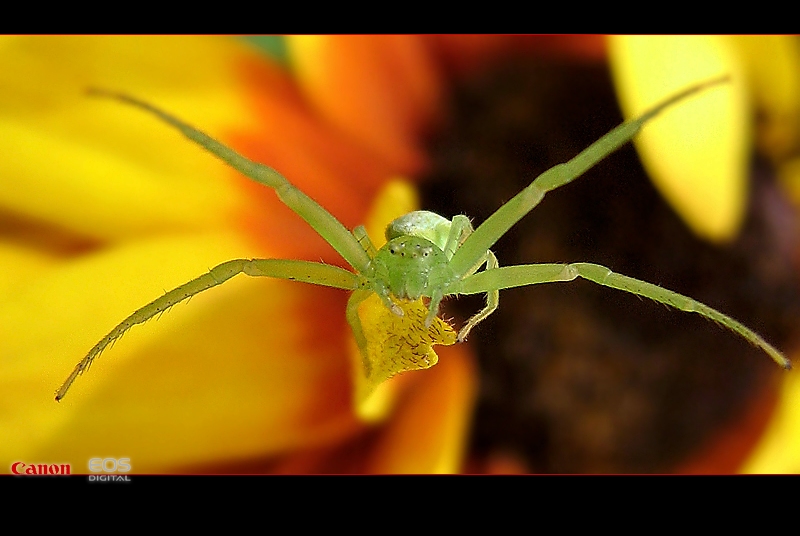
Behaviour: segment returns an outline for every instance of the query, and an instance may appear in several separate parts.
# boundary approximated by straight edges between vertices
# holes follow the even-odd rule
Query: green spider
[[[725,76],[692,86],[664,101],[634,120],[619,125],[568,162],[557,165],[538,176],[532,183],[503,205],[475,230],[466,216],[459,215],[450,220],[429,211],[414,211],[391,222],[386,231],[387,243],[377,251],[362,225],[350,231],[333,216],[274,169],[248,159],[203,133],[149,104],[126,95],[102,90],[91,90],[90,94],[113,98],[151,113],[180,131],[188,138],[248,177],[275,190],[279,199],[302,218],[342,256],[355,272],[317,262],[277,259],[237,259],[222,263],[203,275],[180,286],[134,312],[98,342],[78,364],[56,393],[57,402],[63,398],[72,384],[104,349],[136,324],[140,324],[199,293],[221,284],[240,273],[302,282],[352,291],[346,313],[367,369],[371,364],[366,354],[368,344],[358,312],[360,304],[374,294],[397,318],[405,315],[403,304],[423,298],[429,299],[423,325],[429,329],[437,316],[443,297],[464,294],[487,294],[486,306],[467,321],[458,333],[457,341],[463,341],[474,327],[498,308],[499,290],[533,284],[571,281],[580,277],[602,285],[642,296],[687,312],[695,312],[738,334],[764,351],[784,369],[792,368],[789,360],[760,336],[736,320],[693,299],[650,283],[615,273],[603,266],[589,263],[550,263],[500,267],[490,248],[518,221],[532,210],[547,193],[572,181],[633,138],[644,124],[666,108],[707,88],[729,80]]]

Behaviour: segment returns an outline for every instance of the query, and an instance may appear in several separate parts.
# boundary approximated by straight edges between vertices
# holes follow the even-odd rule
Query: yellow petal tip
[[[742,224],[746,207],[747,192],[748,150],[751,130],[746,89],[742,68],[729,42],[722,36],[623,36],[610,38],[609,49],[613,73],[621,106],[626,118],[636,117],[657,102],[685,87],[722,74],[730,75],[732,82],[695,96],[667,111],[645,127],[634,141],[643,164],[656,187],[689,227],[699,236],[715,242],[723,242],[733,239]]]

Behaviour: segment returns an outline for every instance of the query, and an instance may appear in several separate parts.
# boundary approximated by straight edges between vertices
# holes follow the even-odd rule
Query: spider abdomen
[[[453,222],[438,214],[428,211],[420,210],[406,214],[392,221],[387,227],[385,236],[388,241],[401,237],[413,236],[426,239],[432,242],[442,250],[444,250]]]

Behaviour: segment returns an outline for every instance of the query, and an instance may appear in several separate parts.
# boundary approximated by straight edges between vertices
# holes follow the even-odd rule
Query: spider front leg
[[[327,242],[359,273],[363,273],[370,261],[369,250],[340,222],[324,208],[294,185],[285,177],[275,169],[247,158],[208,135],[170,114],[146,102],[125,94],[96,88],[87,91],[90,95],[114,99],[147,112],[176,129],[187,138],[249,178],[274,190],[277,196],[282,202],[303,219]]]
[[[470,219],[464,215],[457,215],[453,217],[450,226],[450,230],[443,248],[442,248],[448,261],[452,259],[456,251],[464,242],[474,230]],[[483,263],[483,260],[478,266]]]
[[[539,204],[546,194],[573,181],[606,157],[631,140],[642,128],[648,122],[670,106],[702,90],[729,80],[726,75],[709,81],[697,84],[667,99],[635,119],[621,124],[592,144],[566,163],[556,165],[535,178],[527,187],[505,203],[482,223],[463,243],[451,260],[451,268],[455,275],[460,278],[469,274],[470,270],[501,237],[517,222]]]
[[[368,357],[367,341],[358,311],[359,307],[365,300],[371,296],[372,292],[368,290],[361,289],[354,291],[348,300],[346,310],[346,318],[350,326],[357,344],[364,368],[366,376],[370,375],[372,371],[372,365]]]
[[[76,378],[90,367],[94,359],[100,355],[106,347],[113,343],[133,327],[167,311],[173,306],[204,291],[219,285],[241,273],[255,277],[269,277],[350,290],[358,288],[360,280],[355,274],[340,268],[315,262],[292,260],[270,259],[237,259],[225,262],[213,268],[208,272],[176,288],[137,310],[121,322],[96,344],[76,366],[67,379],[56,392],[55,400],[59,401],[64,397]]]
[[[469,333],[475,326],[486,318],[496,310],[499,304],[499,289],[492,289],[487,291],[486,296],[486,306],[480,311],[471,317],[459,332],[457,338],[458,342],[465,341]],[[497,259],[493,252],[488,251],[485,258],[486,271],[493,270],[499,268],[499,264]]]
[[[353,235],[364,250],[367,254],[370,259],[373,259],[377,253],[377,250],[368,235],[366,229],[363,225],[359,225],[353,229]]]
[[[473,294],[542,283],[571,281],[580,277],[601,285],[638,295],[676,308],[683,311],[697,313],[736,333],[765,352],[778,364],[786,369],[791,369],[791,363],[782,353],[767,342],[759,335],[736,320],[696,300],[673,291],[665,289],[654,284],[616,273],[603,266],[590,263],[573,263],[571,264],[546,264],[524,265],[504,267],[473,274],[451,285],[448,289],[448,293],[457,294]]]
[[[469,218],[463,215],[457,215],[452,220],[449,234],[443,250],[448,261],[450,261],[459,247],[464,243],[474,230]],[[499,302],[499,290],[487,291],[487,304],[483,309],[471,317],[459,332],[457,338],[458,342],[463,342],[474,327],[497,309]],[[496,269],[499,265],[497,258],[491,251],[487,251],[481,259],[469,271],[467,275],[475,273],[485,264],[487,270]],[[426,324],[428,326],[438,311],[438,301],[432,299],[431,306]],[[440,300],[442,296],[437,296]]]

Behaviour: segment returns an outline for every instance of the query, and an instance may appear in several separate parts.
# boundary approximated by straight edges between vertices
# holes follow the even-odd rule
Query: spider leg
[[[368,377],[371,373],[372,365],[367,356],[367,342],[358,312],[360,304],[369,297],[373,292],[359,289],[353,292],[348,301],[346,309],[346,317],[353,333],[362,359],[365,372]]]
[[[589,263],[575,263],[571,264],[541,264],[512,266],[483,271],[466,277],[450,285],[447,290],[447,294],[472,294],[542,283],[571,281],[580,277],[608,287],[632,293],[676,308],[683,311],[697,313],[736,333],[765,352],[777,363],[785,369],[791,369],[791,363],[782,353],[767,342],[759,335],[736,320],[696,300],[650,283],[616,273],[603,266]]]
[[[489,289],[486,293],[486,306],[480,311],[471,317],[459,332],[457,338],[458,342],[463,342],[467,337],[469,333],[475,326],[486,318],[496,310],[499,304],[499,289]],[[488,251],[485,257],[486,271],[494,270],[500,267],[497,259],[493,252]]]
[[[303,219],[321,236],[359,273],[363,273],[370,262],[370,257],[352,233],[330,213],[315,201],[295,186],[276,170],[272,168],[249,159],[202,132],[173,116],[145,102],[122,93],[93,88],[88,91],[90,95],[112,98],[148,112],[180,131],[186,137],[252,180],[274,189],[279,199]]]
[[[468,217],[464,215],[455,215],[452,220],[449,234],[443,250],[448,261],[450,261],[457,250],[474,230],[472,225]]]
[[[448,262],[458,249],[472,233],[474,229],[469,218],[463,215],[458,215],[453,218],[449,235],[444,250]],[[497,309],[499,302],[499,290],[489,290],[487,294],[487,304],[483,309],[471,317],[465,325],[459,332],[457,338],[458,342],[463,342],[472,328],[473,328]],[[475,274],[484,263],[487,270],[494,269],[499,266],[497,258],[491,251],[487,251],[469,271],[467,275]],[[439,291],[432,294],[429,310],[425,323],[426,327],[430,326],[438,313],[439,305],[445,293]]]
[[[377,250],[372,242],[369,237],[364,226],[360,225],[353,229],[353,235],[362,247],[369,257],[370,259],[374,258],[377,253]]]
[[[473,231],[472,225],[468,217],[464,215],[457,215],[453,217],[443,251],[448,262],[449,262],[457,250],[466,239]],[[428,313],[425,320],[425,327],[428,328],[432,325],[434,319],[438,314],[439,307],[444,295],[443,289],[435,289],[431,292]],[[479,269],[482,264],[487,261],[482,258],[474,267],[471,273]]]
[[[504,204],[478,227],[464,242],[462,247],[458,248],[451,261],[451,268],[458,279],[469,273],[471,267],[517,222],[539,204],[547,193],[573,181],[606,157],[632,139],[646,123],[668,107],[679,101],[704,89],[728,80],[725,76],[694,85],[655,106],[636,119],[625,122],[612,130],[566,163],[556,165],[535,178],[533,182]]]
[[[131,328],[165,312],[173,306],[204,291],[219,285],[241,273],[256,277],[271,277],[349,290],[359,288],[359,278],[355,274],[337,267],[315,262],[277,259],[238,259],[225,262],[213,268],[208,272],[170,291],[134,312],[103,337],[76,366],[67,379],[56,392],[56,401],[61,401],[76,378],[84,372],[109,344],[113,343]]]

